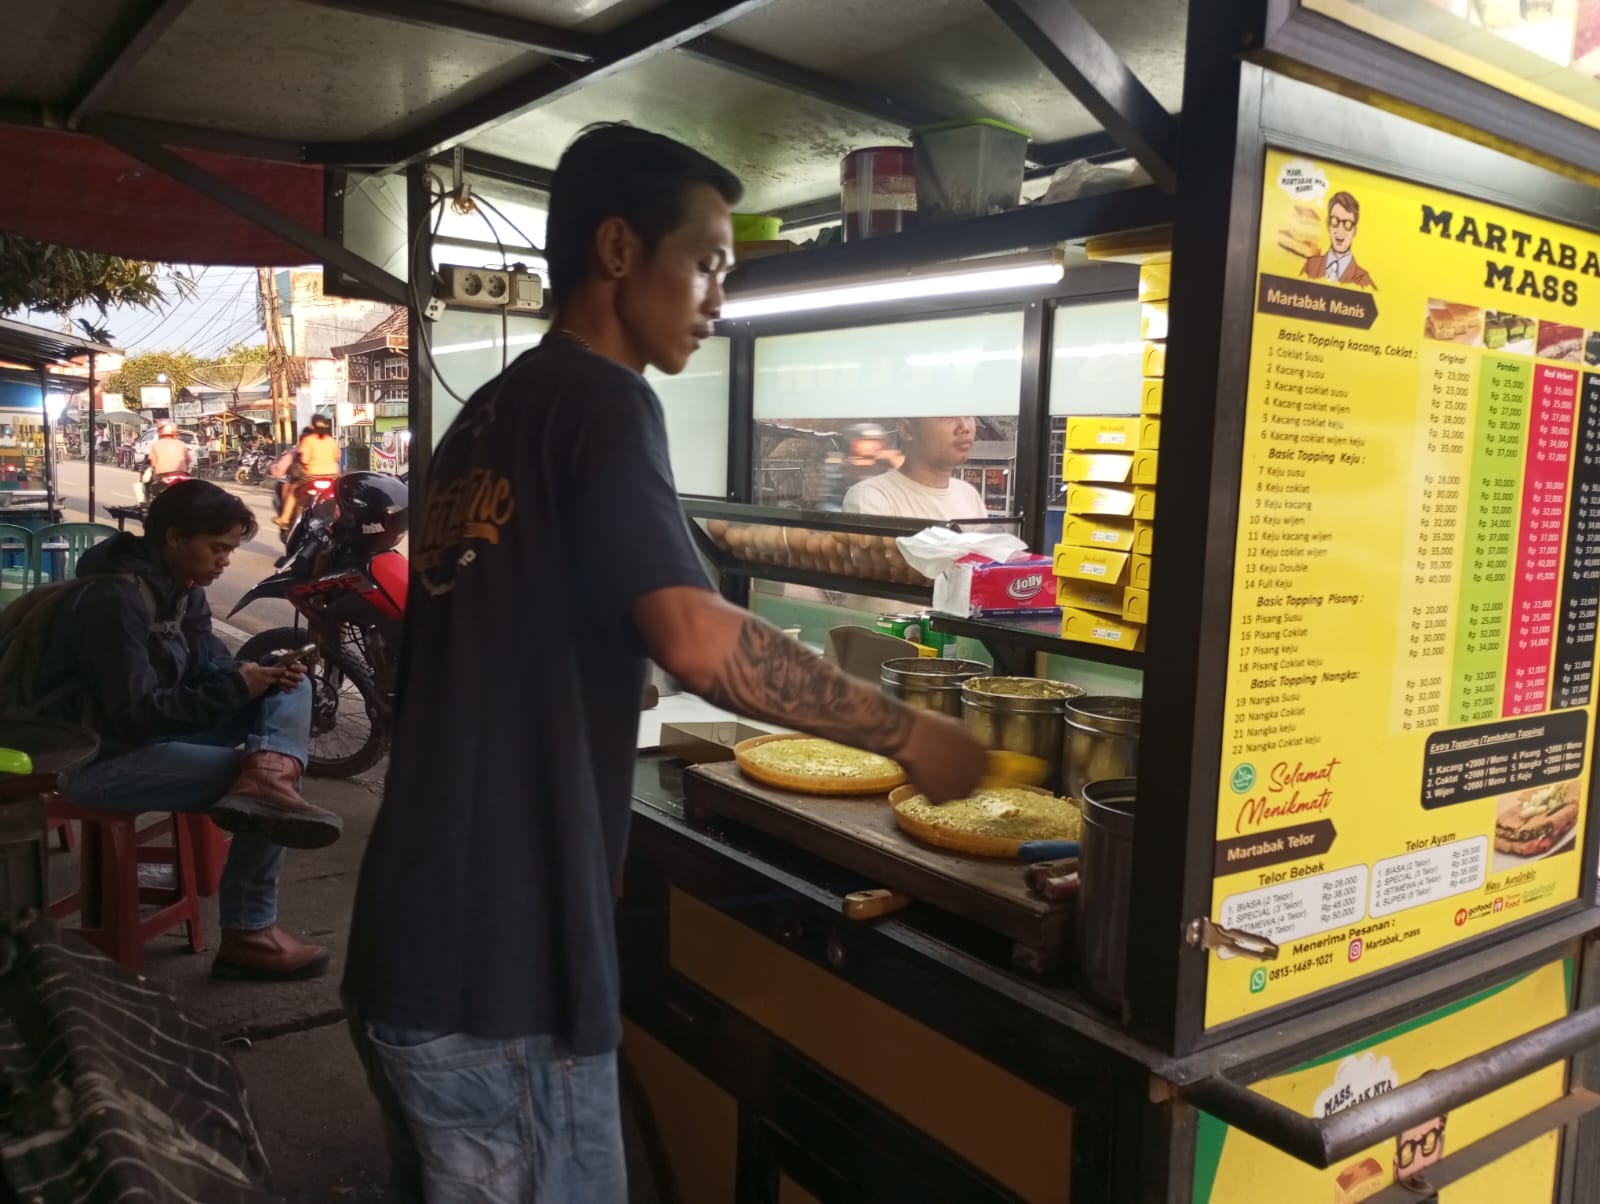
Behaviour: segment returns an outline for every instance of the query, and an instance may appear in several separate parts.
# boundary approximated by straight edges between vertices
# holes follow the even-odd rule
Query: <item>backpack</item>
[[[135,587],[146,611],[149,636],[167,636],[179,633],[189,599],[187,592],[180,598],[172,619],[160,619],[160,603],[150,582],[143,576],[121,573],[96,575],[38,587],[0,611],[0,718],[38,718],[79,689],[82,683],[73,680],[41,695],[36,694],[37,682],[54,621],[63,606],[73,602],[86,587],[96,582],[112,580]],[[89,699],[85,694],[80,711],[88,719]]]

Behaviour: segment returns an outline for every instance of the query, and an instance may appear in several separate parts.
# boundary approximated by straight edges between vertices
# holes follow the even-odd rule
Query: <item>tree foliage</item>
[[[74,250],[0,232],[0,313],[28,309],[63,315],[78,307],[88,305],[96,307],[102,318],[111,307],[128,306],[147,309],[161,305],[167,299],[157,264]],[[193,282],[182,273],[171,272],[168,279],[180,296],[193,290]],[[107,334],[103,327],[96,327],[96,333]]]
[[[166,383],[175,398],[179,390],[193,384],[205,362],[188,352],[155,351],[125,358],[121,369],[107,378],[106,387],[108,391],[122,394],[129,409],[139,409],[140,388],[163,384],[158,377],[164,373],[167,378]]]

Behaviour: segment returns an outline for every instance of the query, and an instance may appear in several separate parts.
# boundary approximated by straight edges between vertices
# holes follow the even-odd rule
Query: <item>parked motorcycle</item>
[[[276,457],[267,450],[247,450],[240,456],[233,473],[234,480],[241,485],[250,485],[257,484],[265,478],[268,469]]]
[[[409,566],[396,548],[407,528],[408,489],[390,476],[371,472],[345,474],[297,513],[276,572],[249,591],[230,612],[229,619],[260,598],[286,598],[298,612],[295,626],[273,629],[253,637],[237,652],[240,660],[258,660],[314,641],[320,651],[309,668],[314,688],[313,720],[307,771],[314,776],[347,777],[371,768],[385,754],[390,739]]]

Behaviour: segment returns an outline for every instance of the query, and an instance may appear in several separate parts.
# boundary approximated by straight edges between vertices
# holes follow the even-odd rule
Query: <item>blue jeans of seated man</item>
[[[390,1156],[389,1204],[626,1204],[627,1181],[615,1052],[578,1058],[551,1036],[498,1039],[400,1029],[351,1017],[350,1029],[383,1117]]]
[[[115,811],[206,812],[223,797],[235,779],[244,755],[259,751],[281,753],[306,763],[314,694],[308,678],[292,691],[272,690],[211,731],[149,744],[100,761],[70,775],[66,794],[80,807]],[[223,929],[257,930],[276,923],[278,886],[286,849],[253,832],[238,832],[233,837],[221,878],[218,903]]]

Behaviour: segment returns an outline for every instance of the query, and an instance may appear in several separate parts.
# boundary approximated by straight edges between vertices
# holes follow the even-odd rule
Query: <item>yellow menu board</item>
[[[1417,1204],[1431,1198],[1454,1204],[1550,1204],[1555,1194],[1560,1129],[1550,1130],[1433,1195],[1426,1185],[1433,1165],[1562,1096],[1566,1089],[1566,1066],[1559,1061],[1480,1098],[1422,1122],[1325,1169],[1315,1168],[1202,1112],[1197,1127],[1194,1204],[1349,1204],[1368,1199],[1400,1179],[1406,1180]],[[1259,1083],[1250,1089],[1307,1116],[1320,1118],[1336,1114],[1568,1014],[1571,962],[1557,962]]]
[[[1274,940],[1281,953],[1266,964],[1219,951],[1207,974],[1206,1025],[1215,1026],[1441,949],[1578,897],[1588,783],[1597,618],[1600,614],[1600,237],[1450,193],[1272,150],[1264,183],[1241,483],[1212,909],[1215,923]]]

